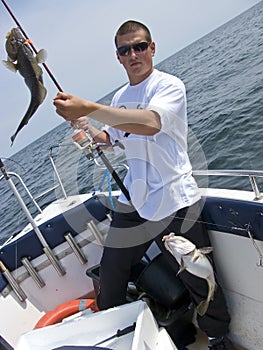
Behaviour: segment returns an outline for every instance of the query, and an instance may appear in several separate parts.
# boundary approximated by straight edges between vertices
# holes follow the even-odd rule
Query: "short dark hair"
[[[124,22],[119,28],[116,33],[115,38],[114,37],[116,48],[117,46],[117,37],[126,34],[135,32],[141,29],[142,29],[145,31],[146,35],[146,40],[149,42],[153,41],[152,40],[151,34],[149,29],[143,24],[137,21],[133,20],[129,20],[125,22]]]

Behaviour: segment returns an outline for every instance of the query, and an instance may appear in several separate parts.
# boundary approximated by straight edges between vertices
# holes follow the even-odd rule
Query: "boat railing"
[[[255,170],[194,170],[193,172],[193,176],[219,176],[240,177],[247,177],[249,178],[252,189],[255,195],[255,200],[257,200],[262,199],[262,195],[259,189],[257,181],[257,178],[262,177],[263,179],[263,171]]]
[[[243,177],[248,177],[253,191],[255,195],[255,200],[263,199],[263,196],[259,189],[257,178],[263,178],[263,171],[257,170],[220,170],[222,169],[216,170],[211,170],[207,169],[207,170],[193,170],[193,176],[214,176]],[[50,160],[59,184],[65,198],[67,198],[66,193],[52,157],[52,147],[50,147],[49,154]],[[126,172],[128,169],[127,163],[120,163],[116,165],[116,168],[123,168]],[[98,164],[96,165],[102,167],[100,168],[106,167],[102,164]],[[59,146],[53,146],[54,148]]]
[[[263,199],[263,196],[259,188],[257,180],[259,178],[263,178],[263,171],[257,170],[208,170],[193,170],[193,177],[201,176],[206,177],[215,176],[219,177],[223,176],[234,177],[247,177],[249,180],[253,191],[255,195],[255,200]],[[26,192],[35,207],[40,214],[42,211],[36,200],[60,187],[60,188],[65,199],[67,198],[67,194],[64,187],[53,158],[52,149],[59,146],[52,146],[49,150],[49,156],[51,164],[58,182],[58,183],[41,193],[34,197],[30,192],[23,180],[19,175],[14,172],[8,172],[8,176],[17,178]],[[127,171],[128,167],[125,163],[120,163],[115,167],[119,168],[123,168]],[[0,182],[4,177],[4,175],[0,176]]]
[[[49,151],[49,158],[55,175],[57,180],[57,183],[51,187],[45,190],[39,194],[33,196],[29,189],[23,180],[21,176],[14,172],[10,172],[5,170],[5,176],[4,174],[0,176],[0,182],[2,179],[6,179],[6,177],[10,177],[10,182],[12,178],[16,178],[21,185],[22,187],[25,191],[30,200],[33,204],[39,213],[42,213],[42,209],[40,207],[37,202],[37,200],[46,195],[52,192],[58,188],[60,188],[60,189],[65,200],[68,197],[60,176],[54,161],[53,149],[60,147],[61,145],[54,145],[49,148],[48,153]],[[127,171],[127,165],[123,163],[121,163],[116,166],[116,168],[123,168]],[[21,196],[19,201],[21,206],[22,205],[26,205],[24,201]],[[63,144],[62,146],[72,146],[72,144]],[[13,184],[11,188],[17,187]],[[99,165],[97,166],[103,167],[103,165]]]
[[[23,180],[19,175],[14,172],[7,172],[7,174],[9,177],[13,177],[17,179],[20,183],[26,192],[32,202],[38,211],[41,213],[42,211],[37,202],[36,201],[37,198],[34,198],[33,196],[26,185]],[[5,176],[3,175],[1,176],[0,177],[0,182]]]
[[[58,182],[58,186],[59,186],[63,194],[64,199],[66,199],[67,198],[67,194],[64,187],[61,179],[57,169],[54,161],[52,152],[54,148],[57,148],[61,145],[54,145],[49,148],[49,158],[56,177]]]
[[[52,166],[53,169],[57,179],[58,183],[37,195],[33,196],[29,189],[23,180],[21,176],[14,172],[12,172],[6,171],[4,167],[3,168],[4,173],[0,177],[0,182],[2,179],[6,179],[10,178],[9,184],[11,185],[11,189],[15,190],[16,192],[16,185],[12,182],[11,178],[16,178],[22,187],[25,191],[31,202],[35,207],[39,213],[42,213],[42,209],[40,207],[37,202],[37,200],[46,195],[52,192],[56,189],[60,187],[62,193],[64,198],[66,199],[67,195],[59,174],[55,165],[54,161],[52,157],[52,148],[50,148],[49,152],[49,156]],[[20,206],[25,206],[25,202],[19,194],[19,200]]]

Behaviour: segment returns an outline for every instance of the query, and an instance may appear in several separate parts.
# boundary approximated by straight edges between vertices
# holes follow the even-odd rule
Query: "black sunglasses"
[[[150,43],[151,42],[141,42],[139,43],[138,43],[130,45],[125,45],[117,48],[117,51],[120,56],[129,56],[131,52],[131,49],[133,49],[135,53],[141,53],[143,52],[149,47]]]

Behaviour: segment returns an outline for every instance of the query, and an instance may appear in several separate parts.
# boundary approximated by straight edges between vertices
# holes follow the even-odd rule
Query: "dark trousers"
[[[211,246],[206,228],[201,218],[202,202],[200,201],[191,206],[180,210],[174,214],[158,222],[148,221],[140,217],[139,214],[128,206],[120,204],[113,216],[113,220],[109,231],[101,261],[100,276],[100,289],[97,302],[100,310],[126,303],[126,297],[127,287],[130,277],[132,268],[139,262],[150,245],[155,240],[168,261],[179,269],[177,261],[165,248],[162,242],[162,237],[171,232],[185,237],[195,244],[197,248]],[[217,282],[217,286],[213,301],[210,301],[208,309],[204,316],[197,316],[197,320],[200,328],[209,336],[214,337],[219,337],[227,333],[230,321],[230,317],[227,308],[224,296],[220,287]],[[178,275],[189,292],[193,302],[196,306],[207,297],[208,289],[206,280],[197,277],[185,271]],[[210,257],[212,260],[212,253]]]

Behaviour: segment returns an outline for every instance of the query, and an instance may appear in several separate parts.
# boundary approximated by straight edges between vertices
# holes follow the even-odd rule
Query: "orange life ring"
[[[58,306],[53,310],[48,312],[44,315],[41,318],[37,323],[34,328],[34,329],[41,328],[46,326],[55,324],[61,322],[64,318],[74,314],[78,312],[89,308],[94,312],[95,312],[99,311],[96,303],[95,299],[77,299],[67,302],[66,302]]]

